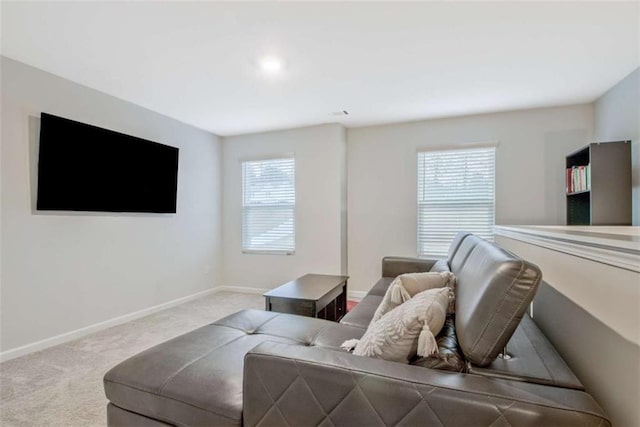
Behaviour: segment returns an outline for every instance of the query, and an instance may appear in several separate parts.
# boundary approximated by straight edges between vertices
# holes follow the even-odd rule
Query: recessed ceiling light
[[[267,57],[260,60],[260,68],[264,71],[270,73],[276,73],[282,70],[283,66],[282,62],[280,59],[273,57]]]

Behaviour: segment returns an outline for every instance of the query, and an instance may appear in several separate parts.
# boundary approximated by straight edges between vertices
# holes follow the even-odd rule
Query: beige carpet
[[[0,426],[106,426],[106,401],[103,391],[102,380],[104,373],[119,362],[145,349],[221,318],[244,308],[264,309],[263,296],[226,292],[220,292],[93,334],[81,339],[5,362],[0,365]]]

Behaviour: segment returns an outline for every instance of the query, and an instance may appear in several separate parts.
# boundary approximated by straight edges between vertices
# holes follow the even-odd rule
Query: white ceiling
[[[428,118],[577,103],[591,102],[639,65],[639,3],[513,3],[451,2],[429,3],[261,3],[114,2],[106,3],[2,2],[2,54],[220,135],[244,133],[339,121],[349,127]],[[276,55],[286,63],[283,73],[277,77],[264,75],[256,64],[264,55]],[[337,118],[329,113],[347,109],[351,115]]]

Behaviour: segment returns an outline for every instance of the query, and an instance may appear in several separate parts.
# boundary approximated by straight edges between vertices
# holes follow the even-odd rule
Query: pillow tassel
[[[409,300],[412,297],[400,283],[397,283],[392,286],[390,297],[391,301],[395,304],[401,304]]]
[[[340,347],[345,350],[348,351],[350,351],[356,347],[360,340],[358,339],[351,339],[343,342]]]
[[[427,325],[425,324],[418,338],[417,355],[423,357],[428,356],[437,352],[438,346],[434,336]]]

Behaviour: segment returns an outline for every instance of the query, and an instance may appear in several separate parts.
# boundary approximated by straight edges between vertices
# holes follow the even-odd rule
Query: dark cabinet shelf
[[[586,190],[582,191],[578,191],[570,193],[567,193],[567,196],[579,195],[580,194],[588,193],[591,191],[589,190]]]
[[[631,175],[631,141],[617,141],[619,142],[592,143],[566,156],[566,168],[588,166],[590,177],[590,185],[587,190],[566,193],[567,225],[631,225],[631,191],[632,186]]]

